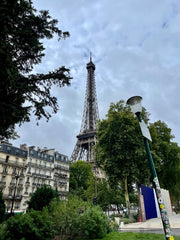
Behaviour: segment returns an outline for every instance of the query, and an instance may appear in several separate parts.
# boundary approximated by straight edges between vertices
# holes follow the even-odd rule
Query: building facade
[[[36,150],[34,146],[28,147],[24,144],[17,148],[6,142],[2,142],[0,145],[0,191],[2,191],[6,206],[7,211],[25,211],[27,207],[27,203],[30,199],[37,187],[41,187],[44,184],[52,188],[57,190],[60,198],[64,200],[69,190],[69,161],[67,156],[57,152],[53,149],[49,149],[45,148]]]

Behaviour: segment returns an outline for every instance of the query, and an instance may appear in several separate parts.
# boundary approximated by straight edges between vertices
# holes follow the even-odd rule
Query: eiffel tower
[[[87,71],[87,76],[86,91],[84,107],[83,117],[79,135],[77,135],[77,141],[74,149],[70,159],[73,162],[80,160],[78,159],[86,161],[94,165],[93,147],[97,141],[96,135],[97,123],[99,117],[97,100],[95,82],[95,76],[94,72],[95,70],[95,66],[93,62],[92,61],[92,56],[90,52],[90,62],[86,65]]]

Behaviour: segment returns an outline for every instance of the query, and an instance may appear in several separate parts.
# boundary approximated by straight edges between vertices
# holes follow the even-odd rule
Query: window
[[[11,151],[11,147],[8,146],[7,149],[8,153],[9,152]]]
[[[3,173],[7,173],[7,166],[4,166],[3,171]]]
[[[19,209],[19,202],[15,202],[15,209]]]
[[[18,163],[18,158],[16,158],[15,161],[15,163]]]
[[[15,183],[15,178],[13,177],[11,181],[11,183]]]
[[[22,178],[19,179],[19,184],[22,184]]]
[[[9,195],[12,196],[12,189],[9,189]]]
[[[25,194],[28,194],[28,188],[26,186],[25,190]]]
[[[28,167],[28,173],[31,173],[31,169],[32,168]]]
[[[17,192],[17,196],[20,196],[21,192],[22,191],[18,189]]]
[[[11,205],[11,202],[9,200],[7,203],[7,208],[9,209]]]
[[[15,151],[17,155],[19,154],[19,150],[17,148],[16,151]]]
[[[7,155],[6,158],[5,162],[8,162],[9,160],[9,155]]]
[[[13,168],[13,174],[16,174],[16,168]]]
[[[1,178],[2,183],[5,183],[6,181],[6,176],[2,176],[2,180]]]
[[[34,153],[34,151],[32,150],[30,150],[30,154],[33,155]]]
[[[23,167],[25,164],[25,159],[23,159]]]
[[[29,163],[33,162],[32,161],[32,158],[29,158]]]

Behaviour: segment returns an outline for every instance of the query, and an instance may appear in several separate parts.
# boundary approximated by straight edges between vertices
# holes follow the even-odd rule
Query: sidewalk
[[[156,218],[148,220],[145,222],[139,222],[135,223],[125,224],[121,222],[120,227],[120,229],[124,230],[127,229],[156,229],[154,228],[162,229],[163,227],[161,218]],[[175,228],[179,228],[180,230],[180,214],[177,214],[177,215],[169,217],[169,221],[172,229]]]

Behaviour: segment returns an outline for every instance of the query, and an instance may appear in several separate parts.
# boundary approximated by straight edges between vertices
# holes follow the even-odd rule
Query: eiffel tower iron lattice
[[[96,90],[95,81],[95,76],[94,72],[95,70],[95,66],[93,62],[92,61],[92,57],[90,52],[90,62],[86,65],[87,71],[87,76],[86,91],[84,107],[83,117],[79,135],[77,135],[77,141],[70,160],[73,162],[80,160],[78,159],[83,160],[89,162],[93,164],[94,163],[93,148],[95,144],[97,141],[96,135],[97,129],[97,122],[99,118]]]

